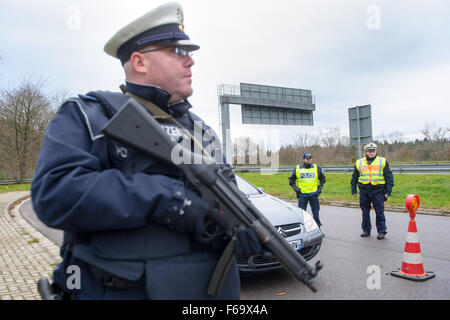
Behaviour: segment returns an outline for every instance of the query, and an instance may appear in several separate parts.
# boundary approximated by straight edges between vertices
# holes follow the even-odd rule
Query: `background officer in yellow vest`
[[[325,175],[319,165],[315,164],[312,164],[312,155],[309,153],[303,153],[303,163],[294,168],[290,177],[289,178],[289,183],[293,190],[296,192],[298,200],[298,206],[305,211],[309,201],[315,222],[320,226],[322,225],[319,218],[320,205],[318,196],[321,194],[323,186],[326,181]]]
[[[357,195],[356,185],[358,185],[360,192],[360,205],[362,212],[362,228],[363,232],[360,237],[366,237],[370,236],[371,229],[370,210],[372,203],[376,214],[376,225],[378,233],[377,239],[384,239],[387,232],[385,215],[384,214],[384,203],[391,194],[394,183],[393,176],[386,158],[377,156],[377,145],[374,143],[369,143],[364,147],[365,153],[365,157],[356,161],[351,182],[351,190],[354,197],[358,196]]]

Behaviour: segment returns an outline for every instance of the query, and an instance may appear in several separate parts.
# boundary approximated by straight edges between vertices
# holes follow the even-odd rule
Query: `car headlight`
[[[311,232],[317,229],[318,227],[318,226],[313,217],[311,214],[305,211],[303,211],[303,218],[306,231],[307,232]]]

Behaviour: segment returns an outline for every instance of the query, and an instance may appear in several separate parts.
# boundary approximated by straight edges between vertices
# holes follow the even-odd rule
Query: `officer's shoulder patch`
[[[130,157],[131,150],[127,147],[120,143],[112,140],[110,140],[110,142],[108,146],[109,150],[109,152],[113,157],[114,158],[120,161],[127,161],[131,158]]]

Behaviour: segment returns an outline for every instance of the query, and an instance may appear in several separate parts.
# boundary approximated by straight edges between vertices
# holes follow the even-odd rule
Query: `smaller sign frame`
[[[372,132],[372,126],[371,105],[364,105],[353,107],[348,109],[349,122],[350,138],[350,145],[359,145],[359,156],[361,157],[361,144],[367,144],[373,141]]]

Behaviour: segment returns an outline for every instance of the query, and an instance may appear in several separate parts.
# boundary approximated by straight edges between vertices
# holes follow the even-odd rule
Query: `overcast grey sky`
[[[372,104],[373,132],[374,137],[397,131],[402,132],[406,138],[421,137],[420,130],[427,121],[441,127],[450,127],[449,107],[450,95],[450,2],[446,0],[415,1],[319,0],[289,0],[267,1],[245,0],[180,0],[185,13],[185,32],[202,47],[194,55],[193,78],[194,95],[190,98],[194,111],[218,131],[218,109],[217,86],[221,84],[237,85],[242,82],[310,89],[317,100],[313,127],[282,127],[275,135],[272,126],[242,125],[240,107],[232,106],[232,138],[245,135],[277,136],[281,145],[291,142],[298,133],[315,133],[319,130],[338,127],[342,135],[349,135],[347,109],[356,105]],[[0,54],[3,58],[0,68],[1,86],[10,88],[18,85],[23,78],[33,75],[47,79],[47,92],[53,92],[62,89],[73,95],[94,90],[107,90],[116,91],[125,78],[120,62],[104,53],[103,46],[115,32],[131,21],[166,1],[148,1],[18,0],[3,0],[0,4]]]

